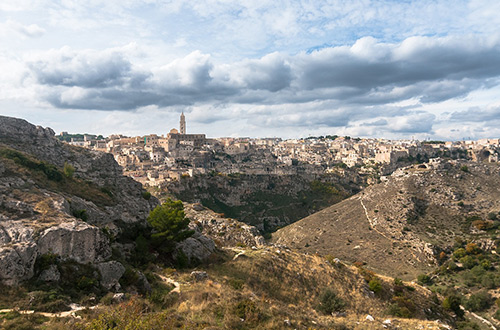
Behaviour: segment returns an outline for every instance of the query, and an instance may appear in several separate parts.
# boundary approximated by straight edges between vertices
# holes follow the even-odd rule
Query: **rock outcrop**
[[[109,240],[98,227],[92,226],[82,221],[75,221],[63,223],[57,226],[50,227],[41,233],[37,243],[40,255],[50,253],[58,255],[64,258],[71,259],[83,264],[90,263],[95,263],[104,261],[111,256],[111,249],[109,244]]]
[[[179,258],[179,254],[182,253],[187,259],[188,263],[193,264],[202,261],[207,260],[210,255],[215,252],[216,248],[214,242],[211,238],[205,236],[198,232],[195,232],[193,236],[186,239],[176,245],[176,250],[174,254],[175,258]]]
[[[0,247],[0,278],[6,285],[15,285],[21,281],[26,280],[32,277],[34,273],[34,266],[37,255],[37,246],[33,243],[17,243],[15,244]]]
[[[204,207],[200,204],[194,204],[184,203],[186,216],[191,219],[190,228],[203,234],[211,238],[221,246],[234,246],[238,245],[253,246],[261,246],[265,244],[264,239],[256,227],[243,223],[234,219],[224,217]]]
[[[123,274],[123,266],[111,260],[110,236],[119,236],[132,227],[147,226],[146,219],[150,211],[159,203],[155,197],[144,198],[141,184],[128,177],[122,175],[122,170],[111,155],[65,144],[56,139],[51,129],[33,125],[24,120],[0,116],[0,281],[9,284],[15,284],[34,277],[35,262],[40,255],[55,254],[62,260],[72,260],[82,264],[92,264],[101,271],[101,284],[107,289],[116,288],[119,279]],[[51,266],[36,275],[41,281],[58,282],[60,275],[55,267]],[[66,163],[75,169],[73,176],[65,177],[63,168]]]

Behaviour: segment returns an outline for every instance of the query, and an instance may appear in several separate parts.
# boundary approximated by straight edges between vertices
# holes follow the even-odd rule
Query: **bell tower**
[[[180,118],[180,134],[186,134],[186,126],[185,117],[182,111]]]

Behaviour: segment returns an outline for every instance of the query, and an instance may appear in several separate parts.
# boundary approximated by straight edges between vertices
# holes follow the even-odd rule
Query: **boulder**
[[[192,271],[190,275],[196,281],[203,281],[207,279],[208,279],[208,274],[204,271]]]
[[[52,253],[60,256],[64,258],[72,259],[82,264],[101,262],[107,260],[111,255],[111,251],[108,239],[98,227],[92,226],[82,221],[71,221],[49,228],[42,232],[38,241],[38,246],[40,254]]]
[[[113,261],[106,262],[97,264],[97,268],[101,276],[101,286],[108,290],[115,289],[116,291],[120,289],[119,281],[125,272],[125,267],[119,262]]]
[[[0,281],[1,281],[8,285],[15,285],[24,280],[31,278],[34,274],[34,266],[37,255],[37,246],[33,243],[17,243],[15,244],[11,244],[7,246],[0,247]]]
[[[215,250],[215,244],[213,240],[197,232],[194,235],[177,244],[176,249],[174,256],[177,257],[181,251],[187,258],[189,263],[199,261],[203,261],[207,259]]]

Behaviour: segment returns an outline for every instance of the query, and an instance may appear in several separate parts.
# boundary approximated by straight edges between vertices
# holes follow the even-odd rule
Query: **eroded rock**
[[[34,273],[34,266],[37,255],[37,246],[33,243],[18,243],[12,244],[0,248],[0,278],[6,285],[15,285],[21,281],[26,280],[32,277]]]
[[[176,251],[175,255],[178,256],[181,251],[187,258],[189,263],[206,260],[215,250],[215,245],[213,240],[197,232],[192,236],[181,242],[177,244]]]
[[[64,258],[72,259],[80,263],[93,263],[105,261],[111,256],[111,251],[108,239],[98,227],[93,226],[81,221],[64,222],[57,226],[52,227],[42,232],[38,241],[39,250],[41,254],[51,253],[56,254]]]

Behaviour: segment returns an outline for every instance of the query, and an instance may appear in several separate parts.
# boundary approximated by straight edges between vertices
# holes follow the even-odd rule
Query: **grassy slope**
[[[234,260],[237,251],[228,250],[222,258],[199,268],[208,273],[208,280],[195,281],[190,274],[191,270],[180,271],[164,270],[163,274],[180,282],[180,294],[163,291],[160,295],[154,291],[148,300],[136,297],[124,303],[82,313],[84,320],[80,322],[68,321],[53,321],[55,327],[64,322],[67,329],[122,329],[133,325],[133,329],[170,329],[175,328],[198,329],[281,329],[285,328],[306,329],[368,329],[383,328],[382,322],[388,318],[402,329],[439,329],[437,322],[425,320],[439,314],[442,321],[446,321],[447,315],[433,300],[428,292],[420,287],[396,286],[391,279],[378,278],[382,288],[375,294],[369,291],[366,278],[376,278],[371,272],[339,264],[332,266],[324,257],[280,250],[276,248],[266,248],[258,250],[247,249]],[[327,288],[331,289],[344,304],[343,313],[333,316],[318,311],[320,296]],[[413,318],[396,318],[387,314],[390,306],[399,305],[408,309]],[[374,316],[374,321],[365,320],[367,315]]]
[[[365,262],[374,270],[384,274],[410,279],[415,278],[420,273],[425,273],[435,269],[436,265],[430,264],[422,249],[423,242],[431,243],[438,249],[448,249],[453,245],[456,237],[460,237],[466,240],[489,238],[492,233],[472,233],[466,219],[470,215],[477,214],[484,220],[489,212],[500,210],[500,192],[497,188],[500,184],[499,165],[486,165],[480,164],[466,172],[460,170],[459,166],[440,172],[429,171],[409,171],[402,177],[368,188],[359,194],[286,227],[273,234],[273,240],[305,251],[330,254],[350,262],[358,261]]]

